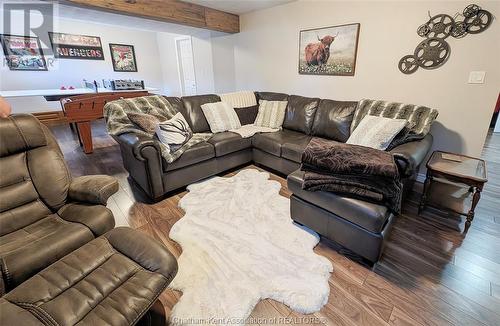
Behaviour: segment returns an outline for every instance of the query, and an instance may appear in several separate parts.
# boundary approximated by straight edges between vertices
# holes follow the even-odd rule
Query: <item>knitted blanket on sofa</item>
[[[151,139],[156,139],[161,149],[161,154],[167,163],[171,163],[177,159],[189,148],[197,144],[208,140],[213,135],[210,133],[195,133],[190,140],[178,149],[172,152],[154,136],[152,136],[137,126],[128,118],[127,113],[141,113],[159,116],[169,119],[179,112],[169,103],[167,99],[159,95],[147,96],[133,98],[129,98],[112,101],[108,103],[104,106],[104,116],[106,120],[108,133],[114,136],[118,136],[125,133],[133,133],[145,136]]]
[[[363,99],[358,104],[355,111],[350,131],[352,133],[366,115],[378,116],[395,119],[404,119],[408,121],[408,126],[404,128],[405,133],[400,135],[393,140],[389,149],[407,142],[423,139],[430,130],[432,124],[438,115],[438,111],[424,106],[377,100]]]
[[[328,191],[355,198],[384,205],[394,212],[399,213],[401,204],[402,192],[402,184],[397,166],[391,153],[363,146],[341,143],[321,138],[312,138],[303,153],[301,169],[305,172],[302,188],[311,191]]]

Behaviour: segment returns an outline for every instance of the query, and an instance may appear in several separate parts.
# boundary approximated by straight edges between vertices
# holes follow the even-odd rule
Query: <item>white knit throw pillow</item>
[[[382,117],[366,115],[352,133],[347,141],[347,144],[352,144],[365,146],[381,150],[386,150],[396,135],[407,125],[408,121],[404,119],[394,119]]]
[[[257,116],[254,125],[264,127],[275,128],[273,129],[281,128],[285,117],[285,113],[287,105],[287,101],[275,101],[259,100],[259,108]]]
[[[217,102],[213,103],[208,103],[201,105],[202,110],[209,125],[212,133],[217,133],[227,131],[231,129],[237,129],[241,127],[241,124],[237,115],[233,107],[229,104],[225,102]]]
[[[193,133],[183,115],[179,112],[170,119],[166,121],[160,122],[157,126],[156,130],[156,134],[159,140],[168,148],[170,153],[174,152],[191,139]]]

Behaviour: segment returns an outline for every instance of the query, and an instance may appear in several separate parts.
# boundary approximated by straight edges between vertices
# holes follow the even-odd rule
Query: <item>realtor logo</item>
[[[8,66],[12,70],[47,70],[47,66],[54,67],[54,60],[50,44],[48,32],[53,31],[55,26],[55,22],[54,18],[57,5],[53,3],[21,1],[1,1],[1,11],[2,21],[0,35],[4,55],[3,62],[4,66]],[[50,58],[45,59],[45,56],[50,56]]]

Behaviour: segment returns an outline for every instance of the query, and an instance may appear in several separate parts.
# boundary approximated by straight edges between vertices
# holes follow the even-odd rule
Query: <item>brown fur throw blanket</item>
[[[172,118],[178,112],[164,96],[157,95],[116,100],[108,103],[104,107],[104,117],[106,118],[108,134],[116,136],[126,133],[134,133],[156,139],[161,149],[161,154],[167,163],[171,163],[181,156],[186,150],[195,145],[209,139],[213,135],[210,133],[196,133],[183,145],[174,151],[170,151],[170,149],[153,136],[140,128],[129,119],[127,113],[143,113],[165,118],[165,120]]]
[[[302,156],[302,169],[305,173],[302,188],[311,191],[329,191],[356,198],[384,205],[394,212],[399,213],[401,204],[402,186],[397,166],[391,153],[367,147],[336,142],[319,138],[312,138]]]

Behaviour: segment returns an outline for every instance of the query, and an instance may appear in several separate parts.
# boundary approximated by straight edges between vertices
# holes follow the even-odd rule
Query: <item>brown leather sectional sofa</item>
[[[309,192],[301,190],[302,176],[299,170],[302,152],[312,137],[320,137],[345,142],[349,137],[351,123],[357,102],[351,101],[339,101],[268,92],[255,92],[257,100],[287,100],[288,104],[282,130],[274,133],[255,134],[252,138],[244,139],[237,134],[230,132],[218,133],[206,142],[194,146],[188,150],[177,160],[171,164],[167,164],[160,154],[160,149],[155,140],[133,134],[123,134],[115,138],[120,145],[124,164],[131,177],[152,200],[159,200],[169,192],[185,186],[191,183],[236,167],[253,163],[288,176],[288,185],[293,194],[291,201],[291,215],[294,220],[311,228],[355,253],[372,262],[377,261],[394,217],[385,207],[360,200],[349,198],[326,192]],[[432,145],[432,136],[428,135],[425,139],[396,147],[391,151],[397,154],[397,162],[404,178],[405,190],[411,189],[420,165]],[[195,133],[200,132],[209,132],[210,129],[201,109],[201,104],[220,101],[218,95],[202,95],[179,98],[173,97],[167,98],[184,116]],[[258,106],[236,109],[242,124],[252,123],[257,115]]]

